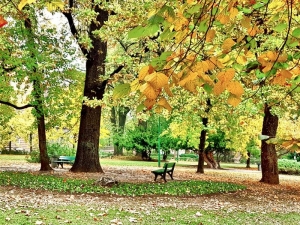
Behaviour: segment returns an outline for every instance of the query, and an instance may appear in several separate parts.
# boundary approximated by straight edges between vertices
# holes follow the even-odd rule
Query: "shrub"
[[[279,173],[286,174],[293,174],[300,175],[300,162],[298,162],[294,160],[283,159],[279,159],[278,162],[278,167]]]
[[[26,156],[26,161],[30,162],[31,163],[40,163],[40,154],[38,150],[34,150],[30,152],[29,155]]]
[[[197,158],[200,157],[196,154],[181,154],[180,157],[193,158]]]
[[[7,149],[3,149],[1,152],[1,154],[5,154],[18,155],[25,155],[29,153],[23,150],[19,150],[13,149],[9,150]]]
[[[53,143],[55,144],[47,144],[47,150],[49,157],[62,156],[74,156],[76,154],[76,150],[75,149],[58,143]]]

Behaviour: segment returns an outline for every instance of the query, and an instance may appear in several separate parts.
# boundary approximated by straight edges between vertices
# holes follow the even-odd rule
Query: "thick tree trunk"
[[[99,106],[93,108],[86,105],[83,103],[81,113],[78,143],[76,156],[74,164],[71,169],[72,172],[103,172],[100,164],[99,157],[100,122],[101,114],[101,107]],[[95,6],[95,10],[98,15],[96,21],[92,22],[90,26],[89,33],[93,46],[87,54],[86,71],[86,77],[84,91],[84,96],[90,99],[96,99],[101,100],[105,91],[107,80],[103,81],[100,77],[105,75],[105,60],[107,53],[107,43],[99,38],[94,36],[93,37],[93,32],[101,28],[108,19],[108,12],[101,9],[97,6]]]
[[[266,140],[262,140],[261,145],[261,161],[262,177],[260,181],[265,183],[272,184],[279,184],[279,177],[277,160],[277,156],[275,146],[274,144],[267,144]],[[271,114],[271,107],[266,104],[265,103],[264,116],[262,131],[262,134],[265,135],[272,137],[275,137],[277,132],[278,122],[279,121],[278,116],[274,115]]]
[[[205,150],[205,146],[207,130],[206,130],[208,122],[208,118],[207,117],[203,117],[202,119],[203,129],[201,130],[200,137],[199,148],[198,153],[199,157],[198,160],[197,173],[204,173],[204,166],[205,156],[204,158]],[[211,108],[211,104],[210,99],[207,99],[206,104],[207,104],[205,112],[208,114]]]
[[[214,158],[213,152],[212,151],[208,151],[206,154],[207,158],[211,164],[214,169],[217,169],[218,167],[218,165],[215,159]]]

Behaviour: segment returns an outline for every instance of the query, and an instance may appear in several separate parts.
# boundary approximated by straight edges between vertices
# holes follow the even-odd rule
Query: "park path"
[[[193,179],[230,182],[246,185],[248,189],[233,193],[229,193],[189,198],[152,196],[150,197],[129,197],[107,196],[80,195],[62,194],[53,192],[25,190],[13,187],[0,187],[0,201],[7,203],[8,207],[16,204],[29,203],[38,207],[61,204],[63,205],[74,204],[82,204],[86,205],[101,204],[105,207],[112,206],[119,207],[123,205],[127,207],[139,205],[141,207],[165,207],[170,206],[183,208],[186,207],[194,207],[205,210],[217,210],[221,209],[229,211],[239,211],[268,213],[269,212],[296,212],[300,213],[300,176],[280,175],[280,185],[269,185],[258,182],[261,176],[261,171],[251,170],[240,170],[236,169],[218,170],[207,169],[204,174],[199,174],[195,173],[195,168],[191,167],[176,167],[174,174],[175,180],[186,180]],[[59,176],[97,179],[103,176],[113,177],[120,182],[152,182],[154,177],[151,173],[152,167],[143,167],[143,168],[132,166],[103,166],[105,174],[91,173],[71,173],[67,170],[71,167],[67,166],[63,169],[55,169],[53,173]],[[39,173],[39,164],[34,164],[15,162],[0,165],[0,170],[29,171],[33,173]],[[66,201],[57,201],[58,198],[64,198]]]

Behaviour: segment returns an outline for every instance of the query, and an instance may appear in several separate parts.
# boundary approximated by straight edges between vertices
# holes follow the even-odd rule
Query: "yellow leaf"
[[[46,8],[49,9],[47,10],[51,12],[57,10],[59,8],[60,10],[64,10],[64,2],[57,0],[55,1],[48,2],[44,5],[46,5]]]
[[[227,24],[230,20],[230,17],[227,15],[222,14],[218,16],[218,18],[219,22],[223,24]]]
[[[232,81],[228,84],[227,89],[229,92],[237,97],[240,97],[244,94],[244,90],[241,84],[239,83],[241,82],[236,81]]]
[[[222,64],[226,64],[230,59],[230,57],[227,53],[225,56],[225,57],[219,59],[219,60]]]
[[[245,65],[247,62],[247,58],[244,56],[238,56],[236,61],[237,61],[238,64]]]
[[[211,29],[207,31],[206,38],[206,42],[212,42],[215,36],[216,31],[213,29]]]
[[[214,84],[213,80],[206,74],[200,74],[199,78],[200,76],[200,80],[201,78],[203,82],[210,85],[211,86],[215,85]]]
[[[290,71],[286,70],[284,70],[284,69],[280,71],[280,73],[283,77],[288,79],[292,78],[293,75],[292,74]]]
[[[228,81],[228,82],[232,80],[235,74],[235,70],[231,68],[224,72],[220,72],[217,74],[217,78],[220,80],[224,81]]]
[[[288,55],[286,53],[282,53],[279,57],[277,61],[280,62],[286,62],[288,58]]]
[[[248,28],[248,31],[247,31],[250,36],[253,37],[257,34],[257,30],[258,31],[256,26]]]
[[[148,110],[150,110],[156,102],[155,99],[146,99],[144,102],[144,104]]]
[[[168,95],[169,97],[173,97],[174,96],[170,89],[169,85],[166,85],[163,87],[165,91]]]
[[[155,111],[157,114],[161,114],[164,108],[163,106],[159,106],[159,105],[155,107]]]
[[[18,5],[18,9],[21,10],[23,9],[25,5],[29,4],[34,3],[37,1],[35,0],[21,0],[21,1]]]
[[[191,81],[189,81],[185,84],[184,88],[189,91],[193,93],[197,93],[197,91],[196,87],[195,82]]]
[[[130,85],[131,89],[132,92],[137,91],[140,87],[140,80],[139,79],[135,79]]]
[[[203,61],[200,61],[199,63],[198,61],[193,69],[195,72],[195,70],[200,73],[204,73],[208,71],[209,70],[209,66],[207,62]]]
[[[194,72],[189,72],[185,78],[178,83],[180,86],[184,86],[187,82],[194,81],[198,75],[198,73]]]
[[[144,66],[140,71],[138,76],[139,80],[144,80],[144,79],[147,75],[152,73],[154,72],[154,68],[150,65],[146,66]]]
[[[223,43],[222,47],[223,51],[223,53],[228,53],[231,49],[232,46],[235,45],[236,42],[231,39],[232,38],[227,38]]]
[[[267,72],[271,70],[273,66],[273,63],[269,62],[267,64],[266,62],[264,69],[263,67],[262,72],[266,73]]]
[[[240,98],[235,96],[236,95],[230,95],[228,98],[227,102],[229,103],[227,104],[233,105],[231,106],[236,107],[241,101],[241,99]]]
[[[162,106],[169,111],[173,110],[172,109],[172,108],[168,102],[163,96],[160,100],[159,98],[158,105]]]
[[[267,54],[267,58],[272,61],[273,61],[273,62],[277,60],[278,53],[277,55],[277,53],[272,51],[269,51],[265,54]]]
[[[168,85],[168,80],[169,78],[164,74],[159,72],[155,72],[151,74],[150,74],[145,77],[145,81],[149,82],[155,89],[159,89],[166,85],[167,83]]]
[[[237,16],[239,12],[237,8],[231,8],[229,12],[230,12],[230,18],[233,19]]]
[[[152,87],[149,83],[147,83],[143,84],[140,88],[141,93],[143,93],[146,97],[148,99],[156,99],[159,93],[159,92]]]
[[[245,15],[241,21],[241,24],[243,27],[248,29],[251,28],[251,21],[249,17],[246,16]]]
[[[214,94],[218,96],[219,95],[224,91],[225,91],[227,86],[228,82],[220,80],[220,81],[217,82],[214,86],[213,90]]]

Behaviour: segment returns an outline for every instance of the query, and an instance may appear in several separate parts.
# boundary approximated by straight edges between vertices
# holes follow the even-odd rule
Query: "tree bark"
[[[269,144],[265,141],[267,140],[262,140],[261,143],[261,161],[262,177],[260,181],[265,183],[272,184],[279,184],[279,176],[277,160],[277,156],[275,146],[274,144]],[[278,116],[274,115],[271,114],[271,107],[266,104],[265,103],[264,116],[262,131],[262,134],[265,135],[272,137],[275,137],[277,132],[278,124],[278,120],[279,122]]]
[[[207,130],[206,130],[208,122],[208,118],[207,117],[203,117],[202,120],[203,128],[201,131],[200,136],[199,140],[200,139],[198,154],[199,155],[197,169],[196,173],[204,173],[204,165],[205,157],[204,159],[205,150],[205,146]],[[206,104],[207,104],[205,112],[208,113],[209,113],[210,110],[212,105],[211,104],[210,99],[207,99]]]
[[[100,164],[99,157],[100,122],[101,114],[101,105],[94,108],[85,105],[83,101],[81,113],[77,151],[75,161],[71,169],[72,172],[103,172]],[[84,96],[90,99],[94,99],[101,100],[105,91],[107,80],[101,80],[101,76],[105,76],[105,61],[107,53],[107,43],[99,38],[93,36],[93,32],[100,29],[108,19],[108,12],[101,9],[97,6],[95,6],[95,10],[98,14],[96,20],[92,22],[89,29],[89,33],[93,46],[88,52],[86,56],[87,57],[86,68],[86,77],[84,89]]]
[[[247,158],[248,156],[246,163],[246,168],[250,168],[250,157],[251,155],[249,151],[247,153]]]

